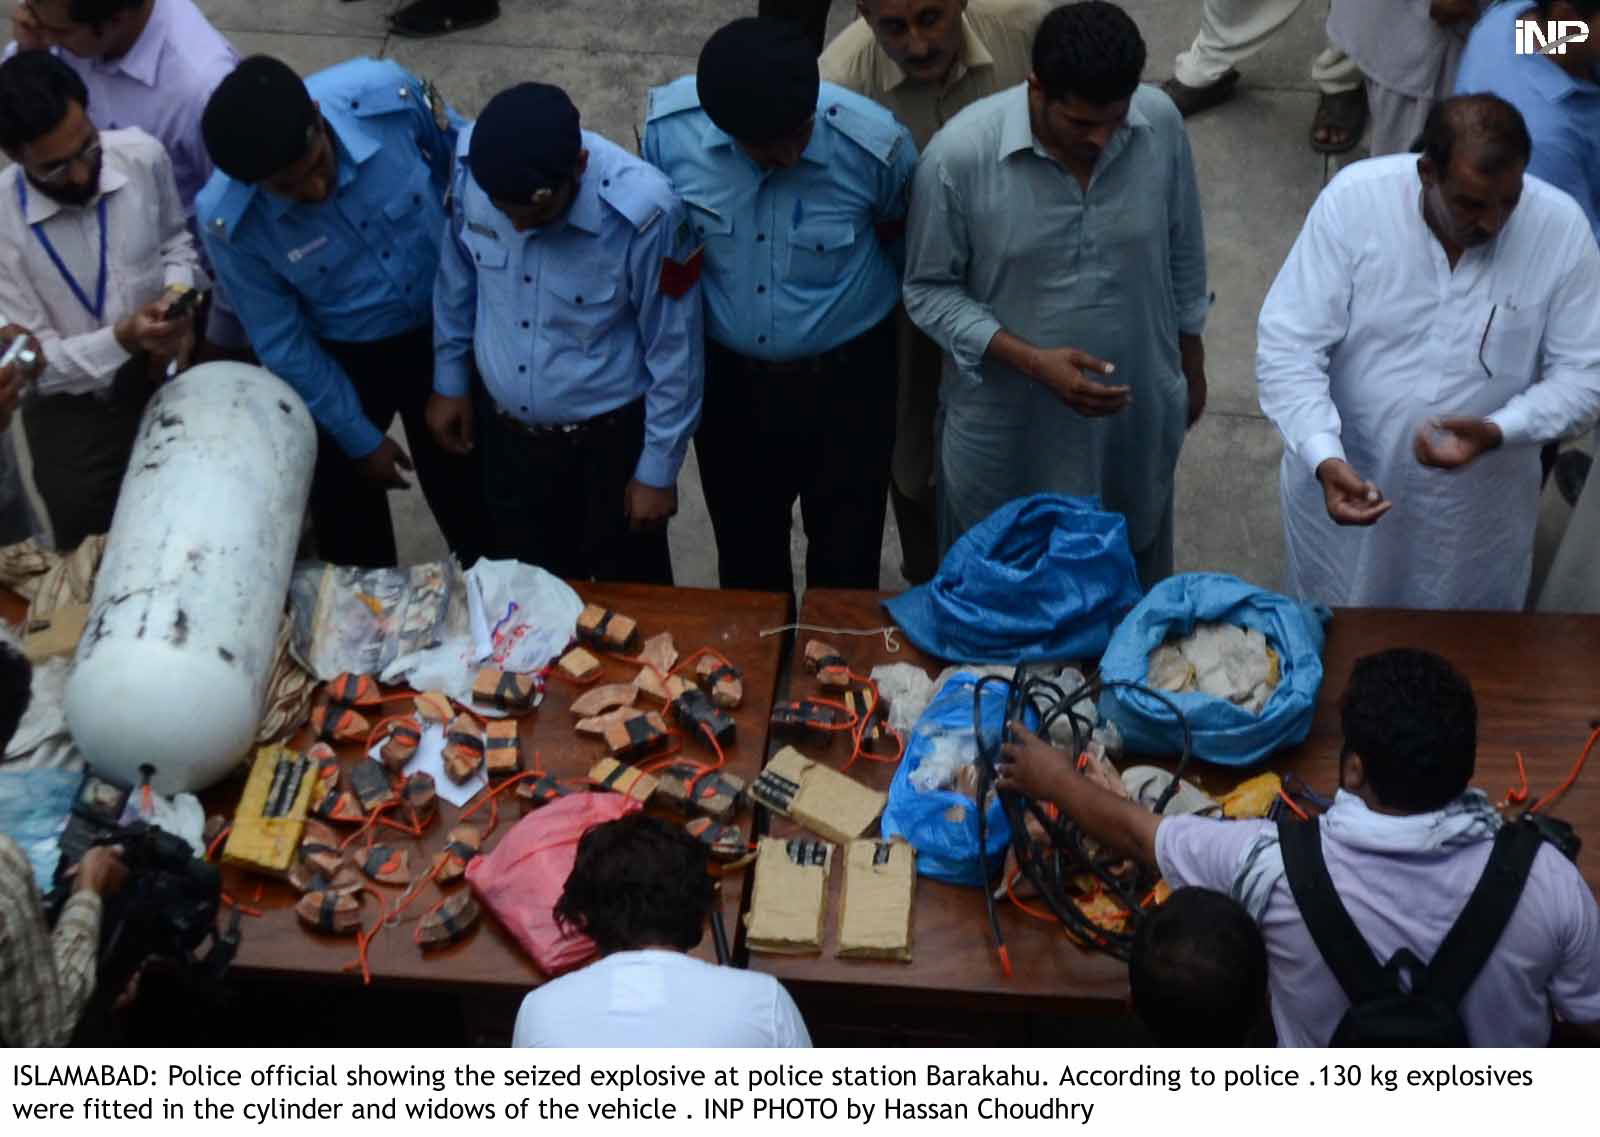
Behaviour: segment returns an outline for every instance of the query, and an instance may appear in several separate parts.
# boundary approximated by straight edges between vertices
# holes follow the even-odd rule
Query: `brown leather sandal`
[[[1340,154],[1352,150],[1362,138],[1368,120],[1368,104],[1364,86],[1335,94],[1323,94],[1319,100],[1310,130],[1309,140],[1313,151],[1325,154]],[[1325,129],[1345,132],[1345,138],[1339,142],[1317,140],[1317,131]]]

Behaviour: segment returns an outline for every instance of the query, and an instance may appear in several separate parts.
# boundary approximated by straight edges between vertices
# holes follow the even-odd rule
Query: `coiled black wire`
[[[1131,929],[1143,918],[1142,898],[1154,887],[1157,875],[1153,867],[1138,865],[1131,881],[1119,878],[1110,870],[1128,859],[1117,853],[1090,851],[1081,830],[1067,817],[1051,818],[1038,801],[1009,790],[996,792],[1011,829],[1011,849],[1021,872],[1075,940],[1124,960],[1130,957],[1134,933],[1109,931],[1091,920],[1073,898],[1069,881],[1088,872],[1127,910]],[[1168,806],[1192,757],[1192,733],[1185,714],[1167,694],[1135,682],[1091,677],[1070,692],[1019,663],[1010,678],[988,674],[979,678],[973,690],[974,727],[977,750],[978,848],[983,858],[987,843],[987,799],[996,777],[996,765],[1002,743],[1010,740],[1010,724],[1030,709],[1039,720],[1038,734],[1048,738],[1051,726],[1065,716],[1072,731],[1074,756],[1083,752],[1092,734],[1093,725],[1074,709],[1077,703],[1111,688],[1143,692],[1165,705],[1183,729],[1182,751],[1170,781],[1153,806],[1158,815]],[[1007,692],[1002,728],[990,742],[984,736],[981,696],[985,685],[1005,684]],[[987,913],[994,939],[1003,959],[1007,958],[991,882],[984,887]],[[1026,817],[1031,815],[1049,839],[1039,846],[1028,835]]]

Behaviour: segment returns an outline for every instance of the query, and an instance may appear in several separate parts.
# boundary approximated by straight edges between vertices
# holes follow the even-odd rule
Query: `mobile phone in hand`
[[[163,322],[170,322],[186,318],[194,313],[198,307],[205,294],[199,290],[191,288],[180,295],[163,311]]]
[[[0,358],[0,367],[16,365],[24,372],[30,372],[38,362],[38,352],[31,347],[28,335],[19,335],[14,337]]]

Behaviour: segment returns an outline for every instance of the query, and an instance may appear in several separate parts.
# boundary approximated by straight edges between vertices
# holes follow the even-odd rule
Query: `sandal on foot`
[[[416,0],[393,14],[389,19],[389,29],[393,34],[413,38],[428,38],[477,27],[490,23],[499,16],[499,0]]]
[[[1221,104],[1233,96],[1240,77],[1239,71],[1231,68],[1214,82],[1202,87],[1192,87],[1181,82],[1173,76],[1162,84],[1162,91],[1168,95],[1184,117],[1188,116]]]
[[[1312,121],[1309,138],[1311,150],[1323,154],[1341,154],[1353,149],[1361,140],[1367,123],[1368,105],[1365,87],[1359,87],[1350,91],[1333,94],[1322,94]],[[1343,131],[1345,136],[1342,141],[1318,141],[1318,130]]]

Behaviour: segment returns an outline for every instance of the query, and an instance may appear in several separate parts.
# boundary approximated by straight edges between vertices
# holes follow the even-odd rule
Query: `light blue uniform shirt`
[[[215,173],[195,201],[207,250],[264,366],[296,388],[316,420],[352,459],[369,455],[382,441],[382,431],[365,416],[349,378],[318,341],[373,342],[428,324],[440,236],[445,226],[444,201],[460,119],[452,115],[441,129],[426,84],[392,62],[363,59],[346,62],[307,78],[306,84],[332,131],[337,155],[337,188],[322,204],[300,204]]]
[[[469,392],[469,357],[474,355],[490,395],[504,412],[526,423],[563,424],[588,420],[645,397],[645,443],[634,474],[638,481],[658,488],[674,485],[699,415],[703,385],[704,338],[699,286],[662,282],[667,261],[683,265],[693,248],[682,204],[662,173],[597,134],[582,132],[588,161],[570,209],[556,225],[520,234],[472,177],[467,162],[472,127],[460,133],[452,210],[434,291],[436,360],[435,390],[458,397]],[[683,279],[683,268],[668,268],[668,276]]]
[[[813,133],[797,167],[764,171],[700,109],[694,75],[650,91],[643,156],[666,173],[687,206],[696,241],[704,244],[707,332],[712,340],[744,356],[773,361],[798,359],[831,350],[868,331],[893,309],[898,299],[897,236],[880,240],[880,225],[898,230],[905,216],[907,190],[917,154],[909,131],[876,103],[832,84],[821,83]]]
[[[1539,12],[1528,0],[1511,0],[1488,9],[1473,29],[1461,59],[1455,87],[1456,94],[1490,92],[1512,103],[1524,118],[1534,145],[1527,171],[1573,196],[1583,210],[1596,237],[1600,241],[1600,79],[1580,82],[1559,68],[1549,56],[1515,54],[1515,21],[1520,18],[1541,19]],[[1591,23],[1591,35],[1600,34],[1600,26]]]

